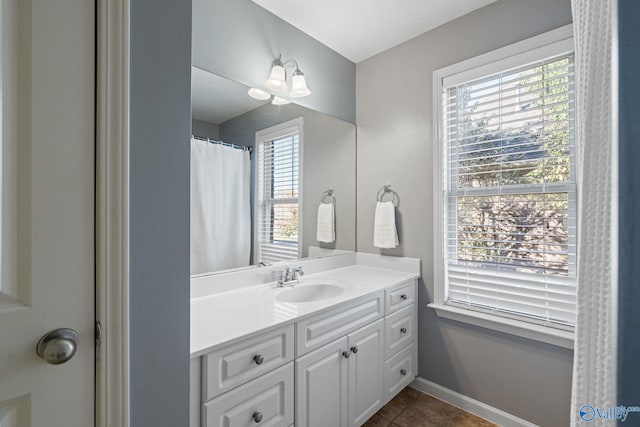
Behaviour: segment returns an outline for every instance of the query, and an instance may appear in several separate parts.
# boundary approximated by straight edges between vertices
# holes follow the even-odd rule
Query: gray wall
[[[191,134],[198,136],[205,137],[212,139],[219,139],[219,125],[217,124],[199,120],[191,120]]]
[[[638,30],[640,19],[640,3],[636,0],[620,0],[618,13],[619,17],[619,174],[619,230],[619,272],[618,385],[618,403],[627,406],[636,406],[640,400],[640,389],[638,385],[640,352],[640,317],[637,310],[640,305],[640,288],[637,281],[640,276],[640,266],[638,262],[640,251],[640,227],[637,222],[640,209],[640,167],[640,145],[638,141],[640,133],[640,108],[638,102],[640,95],[640,86],[637,76],[640,65],[640,34]],[[640,414],[631,414],[627,423],[640,423]]]
[[[130,329],[130,391],[131,425],[137,427],[189,426],[189,182],[190,84],[191,0],[130,0],[131,45],[130,50]]]
[[[309,245],[355,251],[356,189],[355,165],[356,161],[356,129],[354,125],[330,116],[293,104],[278,106],[267,104],[220,125],[220,136],[225,141],[243,145],[255,146],[255,132],[299,117],[303,118],[303,217],[303,256],[307,257]],[[319,244],[316,239],[317,210],[321,195],[327,188],[333,188],[336,199],[336,242],[332,244]],[[253,217],[255,154],[252,154],[252,183],[251,196]]]
[[[312,95],[298,100],[300,105],[355,123],[355,64],[319,42],[249,0],[193,0],[193,65],[250,86],[263,88],[269,73],[272,61],[281,53],[284,59],[295,59],[304,73]]]
[[[433,310],[425,307],[433,295],[433,209],[432,72],[437,69],[536,35],[572,22],[569,0],[501,0],[488,6],[455,20],[381,54],[358,64],[356,68],[358,144],[357,171],[357,247],[359,251],[375,253],[372,234],[376,191],[388,181],[400,195],[399,218],[400,247],[381,253],[421,258],[422,262],[422,281],[419,296],[419,372],[421,377],[542,426],[568,426],[572,371],[572,351],[437,317]]]

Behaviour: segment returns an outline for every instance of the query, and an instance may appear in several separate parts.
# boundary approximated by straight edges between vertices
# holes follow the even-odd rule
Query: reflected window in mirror
[[[302,169],[303,119],[299,118],[256,132],[257,157],[256,162],[256,200],[254,248],[255,248],[254,261],[269,263],[296,259],[301,256],[302,246],[302,193]]]

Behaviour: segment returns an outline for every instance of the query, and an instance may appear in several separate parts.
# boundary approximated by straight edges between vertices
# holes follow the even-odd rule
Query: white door
[[[348,335],[351,354],[349,361],[349,394],[350,398],[349,415],[351,426],[360,426],[383,406],[383,365],[384,341],[383,334],[385,320],[381,319]]]
[[[1,185],[0,342],[0,427],[86,427],[94,425],[94,144],[94,75],[95,1],[79,0],[1,0],[1,30],[0,34],[1,60]],[[52,365],[36,355],[36,345],[43,335],[56,328],[71,328],[79,334],[76,354],[64,364]],[[62,357],[72,348],[72,339],[49,343],[61,345],[49,358]]]
[[[339,427],[347,425],[348,409],[348,359],[344,356],[349,354],[347,337],[343,337],[316,350],[296,360],[296,388],[297,392],[296,413],[295,427]]]

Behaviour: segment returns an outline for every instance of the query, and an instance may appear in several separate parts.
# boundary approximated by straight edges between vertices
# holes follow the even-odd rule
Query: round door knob
[[[358,353],[358,349],[357,345],[353,345],[355,346],[351,347],[351,352],[354,354]]]
[[[400,372],[403,376],[406,376],[407,372],[406,369],[401,369]]]
[[[263,414],[260,412],[254,412],[253,416],[252,416],[254,421],[257,423],[260,423],[263,419]]]
[[[258,365],[262,364],[264,360],[263,356],[259,354],[253,357],[254,362]]]
[[[75,330],[67,328],[60,328],[51,331],[44,335],[39,341],[36,348],[38,356],[45,360],[48,364],[58,365],[66,362],[72,358],[75,354],[77,349],[77,343],[79,336]]]
[[[343,351],[342,354],[344,358],[349,358],[351,353],[350,351]]]
[[[403,300],[407,300],[407,298],[408,298],[406,294],[403,294],[399,297]]]
[[[400,330],[402,334],[406,334],[407,333],[407,329],[403,327],[403,328],[400,329]]]

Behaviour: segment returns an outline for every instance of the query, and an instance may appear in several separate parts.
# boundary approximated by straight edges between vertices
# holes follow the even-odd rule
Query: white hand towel
[[[318,242],[331,243],[335,241],[335,218],[334,203],[320,203],[318,210],[317,225],[317,238]]]
[[[399,243],[395,220],[395,207],[392,201],[386,202],[377,202],[374,223],[374,246],[380,248],[395,248]]]

